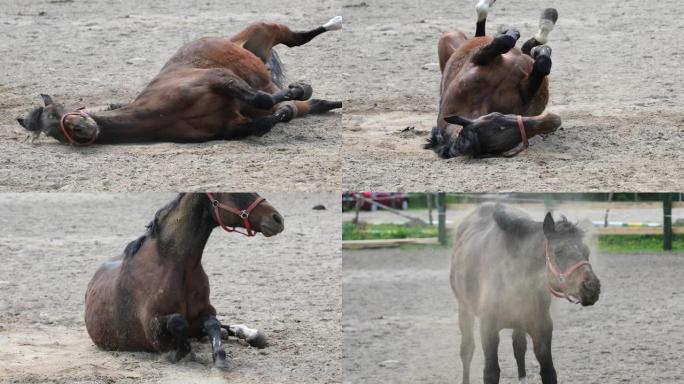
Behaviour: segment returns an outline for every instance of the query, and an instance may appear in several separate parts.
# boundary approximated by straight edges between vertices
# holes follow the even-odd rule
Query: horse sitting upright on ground
[[[252,346],[266,347],[265,337],[259,332],[243,325],[225,326],[216,319],[216,311],[210,303],[208,278],[202,266],[202,253],[212,230],[218,226],[229,232],[238,232],[252,237],[259,232],[266,236],[274,236],[284,230],[283,217],[261,197],[254,193],[214,194],[183,194],[157,212],[145,235],[127,245],[123,254],[104,263],[95,274],[88,286],[85,297],[85,321],[87,330],[94,343],[102,349],[159,352],[174,350],[176,361],[190,352],[189,338],[210,337],[214,361],[217,366],[226,365],[226,355],[221,343],[223,329],[224,337],[232,335],[248,341]]]
[[[324,32],[341,28],[341,17],[337,16],[322,26],[305,32],[293,32],[286,25],[260,22],[252,24],[233,37],[208,37],[191,42],[181,47],[156,76],[129,105],[112,105],[104,111],[68,110],[49,96],[42,94],[44,107],[36,108],[18,121],[25,128],[34,133],[34,139],[42,132],[64,143],[83,145],[97,143],[147,142],[151,141],[196,142],[220,139],[236,139],[252,135],[262,135],[270,131],[274,124],[311,113],[322,113],[341,107],[341,103],[311,98],[312,90],[309,85],[301,83],[290,84],[286,89],[282,89],[282,65],[273,47],[280,43],[290,47],[303,45]]]
[[[436,126],[424,148],[434,150],[442,159],[463,155],[478,157],[503,154],[522,143],[526,149],[528,137],[555,131],[561,124],[559,116],[548,113],[543,113],[549,98],[547,77],[551,68],[551,49],[544,44],[558,17],[556,10],[551,8],[544,10],[541,17],[539,33],[524,44],[521,50],[514,47],[520,36],[519,31],[513,28],[503,29],[499,35],[493,38],[485,35],[485,24],[488,10],[496,0],[480,0],[477,6],[478,19],[475,37],[469,38],[465,33],[458,29],[445,33],[441,38],[438,45],[439,62],[442,73],[439,113]]]
[[[474,350],[473,330],[475,317],[479,317],[481,342],[485,361],[484,384],[498,383],[500,372],[497,353],[500,329],[513,329],[513,346],[520,382],[526,382],[525,360],[526,334],[531,336],[543,384],[553,384],[557,382],[551,351],[553,324],[549,311],[553,295],[584,306],[592,305],[599,299],[600,283],[589,262],[589,248],[584,244],[582,231],[565,219],[556,223],[549,212],[542,223],[533,221],[522,212],[497,204],[484,204],[466,216],[456,230],[454,249],[451,261],[450,282],[458,301],[458,311],[461,340],[460,351],[463,369],[463,384],[469,383],[470,367]]]

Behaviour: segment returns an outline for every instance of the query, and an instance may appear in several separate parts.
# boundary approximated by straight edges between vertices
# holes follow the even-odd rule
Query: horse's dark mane
[[[561,215],[561,220],[555,222],[555,231],[558,236],[565,237],[584,237],[584,231],[578,227],[579,226],[568,221],[567,217]]]
[[[541,229],[541,224],[528,217],[521,215],[511,215],[503,204],[497,203],[494,209],[493,216],[495,221],[500,228],[506,232],[520,236],[525,236],[534,233],[540,229]]]
[[[184,194],[179,194],[176,198],[157,211],[154,218],[146,227],[147,230],[145,234],[141,236],[137,239],[129,243],[125,248],[124,253],[125,257],[131,257],[137,253],[148,237],[152,238],[156,238],[159,234],[161,230],[161,225],[160,221],[165,217],[168,212],[176,208]]]

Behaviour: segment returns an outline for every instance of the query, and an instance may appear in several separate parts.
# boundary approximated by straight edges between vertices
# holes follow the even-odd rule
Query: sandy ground
[[[248,238],[216,231],[205,249],[203,262],[210,279],[212,302],[219,313],[219,319],[227,323],[244,323],[263,330],[270,338],[271,346],[260,351],[231,341],[225,346],[234,367],[228,372],[211,369],[211,349],[208,343],[192,343],[194,354],[177,364],[169,363],[163,354],[103,352],[94,346],[86,333],[83,318],[83,299],[88,280],[103,261],[120,253],[126,244],[140,235],[158,208],[174,197],[169,194],[0,194],[0,227],[4,228],[0,243],[0,382],[15,383],[330,383],[341,381],[341,263],[339,251],[339,198],[333,194],[287,194],[265,193],[265,197],[285,216],[286,230],[274,238]],[[317,211],[310,209],[317,204],[324,204],[329,210]]]
[[[457,304],[448,283],[450,249],[433,251],[404,251],[396,250],[343,252],[343,318],[345,383],[460,383],[461,367],[459,355],[460,336],[457,317]],[[602,283],[602,295],[595,306],[583,308],[559,300],[551,307],[554,320],[553,356],[560,383],[681,383],[684,378],[681,360],[684,355],[684,337],[681,332],[684,322],[684,303],[680,272],[684,267],[684,254],[593,255],[592,264]],[[502,331],[499,353],[502,383],[517,383],[517,372],[511,346],[510,331]],[[478,336],[471,374],[472,383],[482,382],[482,354]],[[537,363],[531,350],[531,342],[528,336],[527,370],[529,383],[540,383]]]
[[[496,2],[488,20],[488,31],[492,34],[500,24],[515,25],[521,30],[522,41],[535,34],[540,11],[546,7],[556,7],[560,13],[559,22],[550,39],[553,55],[549,110],[562,116],[564,126],[553,135],[531,139],[531,148],[513,159],[470,160],[462,158],[441,160],[432,152],[420,148],[436,121],[440,78],[436,47],[440,34],[457,26],[473,34],[475,27],[475,0],[440,1],[382,0],[366,1],[346,0],[344,10],[350,21],[346,37],[365,44],[344,44],[346,101],[343,117],[344,155],[343,187],[348,190],[551,191],[634,191],[676,189],[684,186],[680,163],[684,160],[683,77],[677,74],[684,63],[684,51],[681,44],[673,44],[672,36],[677,35],[679,28],[672,20],[680,19],[682,12],[679,1],[644,2],[639,0],[579,1],[543,0],[504,0]],[[408,127],[415,127],[411,132],[399,132]]]
[[[187,145],[171,144],[96,146],[88,148],[70,148],[51,139],[40,139],[35,146],[25,141],[27,134],[14,119],[40,103],[39,93],[49,93],[59,102],[72,106],[92,106],[131,101],[182,44],[204,36],[231,35],[252,22],[262,20],[284,22],[296,29],[309,29],[319,25],[341,12],[336,2],[318,0],[306,2],[265,0],[260,2],[228,1],[137,1],[127,0],[114,2],[99,0],[84,4],[70,0],[48,0],[16,1],[0,0],[0,89],[0,191],[40,190],[45,191],[165,191],[209,189],[220,190],[282,190],[282,185],[288,185],[288,190],[338,191],[341,172],[339,149],[341,140],[341,112],[308,117],[277,126],[264,137],[228,142],[220,141]],[[339,76],[338,47],[345,36],[343,30],[323,35],[306,45],[292,49],[282,46],[278,49],[290,81],[306,80],[314,87],[314,97],[340,101],[343,93]]]

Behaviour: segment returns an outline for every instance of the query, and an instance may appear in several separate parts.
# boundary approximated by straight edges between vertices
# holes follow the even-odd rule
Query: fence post
[[[672,195],[668,193],[663,196],[663,227],[664,231],[663,244],[663,249],[666,251],[672,251]]]
[[[438,240],[441,245],[447,245],[446,224],[446,194],[443,192],[439,192],[437,196],[438,214]]]

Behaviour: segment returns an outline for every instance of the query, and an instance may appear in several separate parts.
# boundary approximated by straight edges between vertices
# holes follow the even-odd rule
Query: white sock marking
[[[237,325],[230,325],[229,328],[235,333],[236,337],[240,338],[241,339],[246,339],[254,336],[258,333],[258,329],[252,329],[243,324],[239,324]]]
[[[534,37],[539,43],[545,44],[548,40],[548,36],[550,32],[554,29],[554,24],[552,20],[545,19],[540,20],[539,29],[538,33]]]
[[[487,17],[489,8],[494,4],[496,0],[479,0],[478,4],[476,5],[476,9],[478,17],[478,22],[480,22],[486,19]]]
[[[342,23],[343,19],[342,16],[335,16],[322,26],[328,31],[338,30],[342,29]]]

